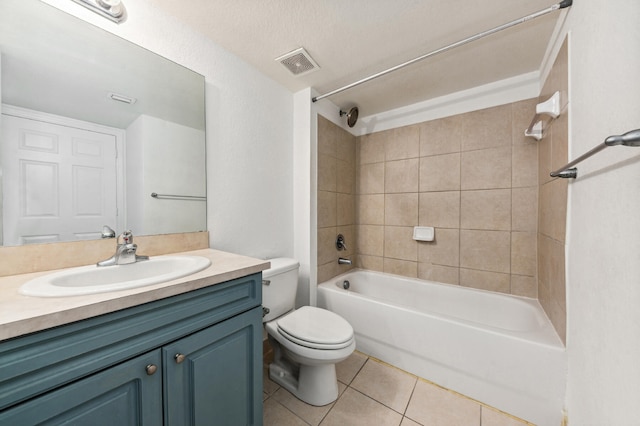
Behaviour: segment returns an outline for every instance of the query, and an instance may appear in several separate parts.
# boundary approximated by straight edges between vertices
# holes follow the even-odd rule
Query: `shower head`
[[[353,107],[347,112],[340,110],[339,114],[341,118],[345,114],[347,118],[347,123],[349,127],[354,127],[357,121],[359,112],[358,107]]]
[[[610,136],[605,139],[605,144],[609,146],[613,146],[620,145],[636,147],[640,146],[640,129],[635,129],[637,130],[630,131],[622,135],[618,135]]]

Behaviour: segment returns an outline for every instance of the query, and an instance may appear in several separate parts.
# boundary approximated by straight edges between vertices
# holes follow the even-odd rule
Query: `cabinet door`
[[[262,309],[258,307],[163,347],[163,358],[165,369],[165,418],[168,426],[237,425],[262,425],[262,329],[261,325]]]
[[[21,404],[0,412],[0,425],[42,425],[106,426],[141,425],[156,426],[162,424],[162,394],[161,353],[158,349],[100,372],[81,380],[62,387]],[[153,368],[147,369],[147,366],[154,366],[158,369],[152,375]]]

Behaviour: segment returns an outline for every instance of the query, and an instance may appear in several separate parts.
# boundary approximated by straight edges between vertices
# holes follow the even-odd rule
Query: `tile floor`
[[[264,426],[298,426],[315,425],[330,426],[384,425],[407,426],[521,426],[529,424],[456,393],[449,391],[401,370],[358,352],[336,366],[340,396],[336,402],[322,407],[311,406],[299,400],[269,379],[265,367],[264,384]]]

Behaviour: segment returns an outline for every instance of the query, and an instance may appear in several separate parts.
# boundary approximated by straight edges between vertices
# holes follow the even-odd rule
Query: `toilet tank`
[[[297,260],[288,258],[277,258],[270,259],[271,267],[263,271],[262,298],[262,306],[269,309],[269,314],[262,318],[264,323],[276,318],[294,309],[298,282],[298,275],[299,263]]]

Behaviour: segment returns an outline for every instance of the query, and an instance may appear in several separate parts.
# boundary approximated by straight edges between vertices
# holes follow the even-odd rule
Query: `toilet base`
[[[315,366],[301,365],[297,365],[284,358],[280,358],[269,365],[269,375],[271,380],[283,387],[304,402],[316,406],[323,406],[334,402],[338,396],[338,390],[335,364],[313,365]]]

